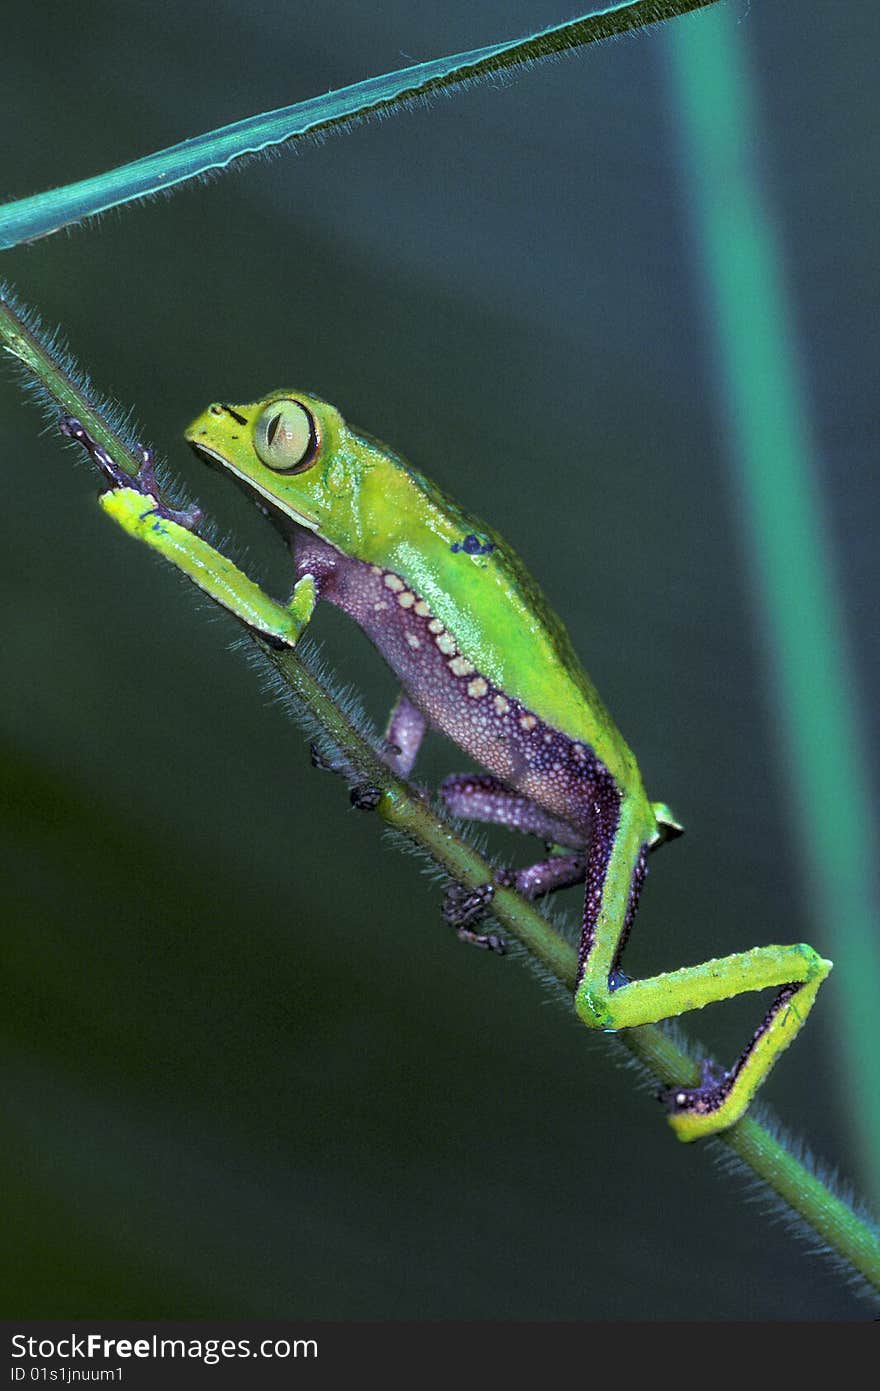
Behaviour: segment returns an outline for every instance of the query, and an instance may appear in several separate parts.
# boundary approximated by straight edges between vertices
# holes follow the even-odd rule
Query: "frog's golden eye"
[[[255,426],[254,445],[260,460],[268,467],[278,472],[298,473],[310,468],[316,460],[320,445],[317,423],[309,410],[301,403],[292,399],[274,401],[261,415]]]

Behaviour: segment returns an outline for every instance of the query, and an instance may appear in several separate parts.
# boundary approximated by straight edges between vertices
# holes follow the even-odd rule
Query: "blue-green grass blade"
[[[442,89],[465,86],[488,75],[527,65],[533,61],[704,7],[715,0],[630,0],[597,8],[587,14],[516,40],[509,40],[472,51],[440,58],[376,77],[282,108],[247,118],[184,141],[105,173],[0,206],[0,250],[38,239],[61,228],[125,204],[164,192],[193,179],[215,175],[244,159],[351,124],[381,112],[386,113]]]
[[[839,1041],[842,1083],[851,1107],[868,1185],[880,1197],[880,929],[877,895],[877,838],[873,796],[866,771],[869,765],[845,637],[845,625],[818,480],[817,458],[787,292],[779,233],[756,168],[754,152],[765,147],[742,26],[728,8],[678,26],[669,36],[673,97],[680,124],[688,189],[716,353],[720,385],[762,620],[772,658],[771,679],[783,737],[790,809],[804,880],[804,898],[815,919],[817,947],[836,962],[831,996],[840,1002],[834,1031]],[[816,1087],[817,1105],[832,1077],[831,1069]]]

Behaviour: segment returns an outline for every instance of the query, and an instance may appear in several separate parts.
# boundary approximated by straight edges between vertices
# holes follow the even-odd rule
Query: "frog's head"
[[[374,471],[377,461],[369,443],[350,430],[337,409],[313,395],[297,391],[277,391],[260,401],[249,405],[212,404],[189,426],[184,436],[197,453],[244,485],[266,515],[288,533],[293,524],[315,532],[345,550],[356,530],[359,500],[366,475]]]

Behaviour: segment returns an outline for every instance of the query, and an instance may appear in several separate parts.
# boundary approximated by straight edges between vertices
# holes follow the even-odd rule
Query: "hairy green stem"
[[[255,639],[294,701],[303,706],[326,733],[354,779],[380,789],[379,813],[388,825],[422,848],[456,881],[473,889],[493,879],[493,867],[411,788],[392,773],[338,705],[320,678],[290,650],[278,651]],[[748,1116],[713,1140],[737,1156],[862,1279],[880,1293],[880,1241],[875,1230],[796,1158],[784,1141]],[[0,339],[9,353],[31,371],[64,413],[78,417],[124,471],[137,473],[138,460],[40,340],[0,290]],[[569,993],[576,982],[576,951],[533,906],[509,889],[498,889],[492,904],[495,918],[510,935],[516,938]],[[623,1031],[615,1037],[664,1086],[692,1085],[700,1079],[697,1058],[661,1026],[649,1025]]]

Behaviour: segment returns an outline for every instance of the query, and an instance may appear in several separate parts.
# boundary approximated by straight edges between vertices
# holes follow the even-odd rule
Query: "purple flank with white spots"
[[[542,808],[553,825],[553,838],[577,848],[584,844],[595,819],[596,800],[620,800],[615,784],[588,747],[545,725],[533,712],[489,682],[460,651],[456,637],[431,612],[427,603],[396,573],[343,555],[312,534],[296,539],[297,574],[313,574],[321,597],[339,607],[363,629],[404,685],[408,698],[430,725],[448,736],[496,778]]]

